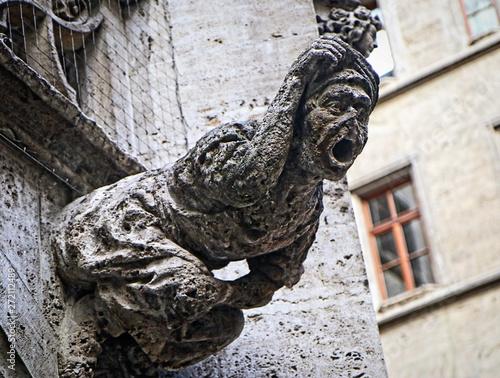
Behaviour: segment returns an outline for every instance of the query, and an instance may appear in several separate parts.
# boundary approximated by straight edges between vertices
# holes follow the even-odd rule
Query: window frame
[[[419,200],[416,192],[414,183],[410,175],[405,175],[378,188],[366,194],[360,195],[362,206],[363,216],[368,234],[370,248],[373,260],[376,266],[376,276],[383,302],[398,295],[389,298],[384,277],[384,271],[396,266],[400,266],[403,280],[406,289],[404,293],[410,292],[416,289],[415,280],[411,264],[411,260],[427,254],[430,261],[430,269],[434,282],[436,282],[436,278],[433,259],[428,238]],[[408,224],[415,219],[419,219],[421,224],[422,234],[425,244],[425,248],[409,253],[407,247],[403,229],[404,225]],[[392,231],[397,252],[398,258],[382,265],[376,241],[376,237],[389,231]],[[410,183],[412,188],[415,201],[415,208],[403,211],[398,215],[392,191],[409,183]],[[384,194],[385,193],[391,217],[375,224],[373,224],[372,218],[369,206],[369,201]]]
[[[470,41],[474,42],[479,39],[496,31],[500,30],[500,26],[497,28],[478,35],[474,35],[471,28],[470,21],[470,17],[475,13],[487,8],[488,6],[469,14],[467,11],[465,0],[459,0],[461,9],[464,19],[465,24]],[[499,6],[496,0],[489,0],[491,5],[494,9],[496,14],[499,25],[500,25],[500,13]]]
[[[378,1],[376,0],[360,0],[360,4],[370,10],[372,10],[379,7]]]

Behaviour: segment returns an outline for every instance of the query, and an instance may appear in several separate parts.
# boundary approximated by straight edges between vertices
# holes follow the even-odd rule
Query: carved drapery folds
[[[64,55],[69,53],[73,54],[84,46],[87,36],[98,29],[103,21],[103,17],[99,12],[98,5],[88,0],[55,0],[51,2],[46,0],[0,0],[0,32],[5,34],[12,42],[14,53],[22,59],[72,101],[76,101],[76,91],[69,85],[63,62]]]

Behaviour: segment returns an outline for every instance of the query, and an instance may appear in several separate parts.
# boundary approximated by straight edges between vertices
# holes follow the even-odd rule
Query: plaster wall
[[[433,253],[437,279],[440,284],[451,284],[500,267],[500,257],[497,252],[500,199],[498,152],[494,142],[496,132],[491,126],[491,120],[499,116],[500,101],[496,93],[500,92],[500,75],[496,69],[500,51],[496,50],[480,59],[471,62],[410,91],[377,106],[370,120],[369,143],[348,174],[350,182],[355,182],[388,170],[396,162],[409,161],[414,169],[414,177]],[[369,250],[365,231],[362,236],[365,251]]]
[[[405,319],[404,325],[398,324],[382,329],[382,342],[387,360],[388,371],[395,377],[409,378],[413,377],[446,378],[486,377],[496,377],[500,368],[500,335],[498,331],[498,311],[500,304],[500,290],[496,288],[469,297],[436,310],[428,310],[422,314]]]
[[[398,377],[494,377],[499,368],[500,333],[495,320],[500,309],[498,281],[487,289],[473,291],[466,298],[452,299],[456,285],[467,285],[498,274],[500,267],[500,258],[498,252],[500,213],[500,178],[499,132],[492,127],[500,115],[500,75],[498,69],[500,52],[498,48],[379,104],[370,118],[369,143],[348,174],[352,187],[390,173],[397,167],[410,164],[432,254],[436,284],[382,302],[376,276],[375,266],[359,198],[354,195],[354,203],[371,286],[378,317],[382,322],[381,335],[389,373]],[[417,308],[430,298],[447,298],[434,308],[410,312],[403,316],[407,308]],[[396,320],[384,323],[388,316]]]
[[[387,30],[395,64],[395,72],[398,79],[410,76],[449,57],[467,47],[470,42],[467,32],[466,25],[459,0],[440,0],[436,1],[430,0],[415,1],[405,0],[377,0],[383,15],[384,26]]]

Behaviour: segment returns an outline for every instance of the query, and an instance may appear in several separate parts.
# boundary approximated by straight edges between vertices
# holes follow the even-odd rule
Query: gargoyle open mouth
[[[336,143],[332,148],[332,152],[333,156],[338,162],[342,163],[346,163],[351,162],[354,158],[354,143],[350,140],[346,139],[342,139]]]

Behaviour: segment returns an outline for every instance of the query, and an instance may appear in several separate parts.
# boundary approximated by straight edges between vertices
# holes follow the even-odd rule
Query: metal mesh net
[[[13,52],[69,99],[78,104],[85,115],[96,121],[99,126],[127,152],[134,156],[149,169],[159,167],[176,159],[186,151],[186,130],[178,96],[174,52],[172,47],[167,3],[144,0],[136,3],[113,0],[52,0],[47,1],[25,0],[0,0],[0,32],[7,35]]]

